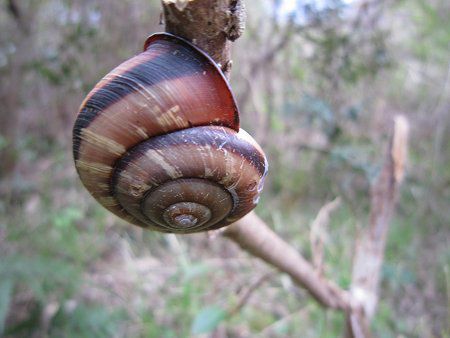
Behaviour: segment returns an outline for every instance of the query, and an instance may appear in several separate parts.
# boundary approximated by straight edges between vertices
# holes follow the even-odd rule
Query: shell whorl
[[[267,162],[261,149],[247,133],[239,128],[238,110],[232,93],[226,80],[217,65],[207,55],[184,40],[168,34],[159,33],[152,36],[147,40],[144,52],[124,62],[104,77],[88,95],[82,104],[73,131],[73,149],[76,168],[83,183],[92,195],[107,209],[131,223],[163,232],[188,233],[218,228],[236,221],[255,207],[259,196],[267,169]]]

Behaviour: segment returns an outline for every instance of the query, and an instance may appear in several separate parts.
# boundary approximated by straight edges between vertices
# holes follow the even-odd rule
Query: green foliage
[[[5,257],[0,264],[0,278],[3,280],[9,280],[14,284],[26,287],[32,290],[36,298],[45,301],[49,294],[53,294],[56,290],[60,290],[60,297],[73,294],[79,281],[76,269],[62,260],[43,255],[39,257],[31,257],[19,254],[17,255],[10,255]]]
[[[222,308],[216,305],[212,305],[214,306],[209,306],[204,308],[199,311],[194,320],[192,324],[191,331],[192,334],[196,334],[209,333],[216,329],[219,324],[226,318],[227,312]]]
[[[8,311],[9,305],[12,297],[13,289],[14,285],[12,280],[8,278],[2,278],[0,281],[0,335],[2,335],[4,331],[5,324],[6,318]]]
[[[11,199],[4,201],[11,211],[2,226],[7,234],[7,245],[0,248],[1,259],[0,264],[0,326],[6,337],[21,336],[28,336],[45,330],[50,337],[70,336],[77,337],[110,337],[114,331],[118,320],[125,317],[122,313],[86,303],[82,300],[76,300],[84,285],[83,276],[85,272],[101,251],[103,246],[99,242],[96,235],[102,228],[104,213],[95,226],[78,226],[85,216],[79,206],[65,202],[66,206],[54,209],[55,201],[49,192],[65,188],[67,184],[66,180],[59,181],[55,178],[67,161],[67,155],[60,156],[55,153],[54,165],[41,178],[50,184],[41,183],[40,195],[35,195],[34,189],[25,181],[18,185],[14,185],[14,189],[22,192],[26,197],[22,200]],[[29,303],[29,311],[17,317],[21,320],[14,319],[14,315],[10,311],[11,306],[15,306],[12,301],[16,295],[26,295]],[[38,203],[30,215],[13,208],[15,203],[24,203],[30,199]],[[55,305],[59,310],[48,319],[48,327],[42,327],[42,320],[49,302]],[[33,142],[22,144],[24,152],[30,154],[30,160],[35,160],[36,153],[44,150],[34,148]],[[67,303],[74,303],[76,307],[67,310]],[[9,316],[7,327],[3,325]]]
[[[4,150],[8,145],[8,141],[4,136],[0,134],[0,151]]]
[[[414,18],[417,28],[419,36],[419,39],[415,40],[412,47],[417,56],[426,61],[426,60],[444,62],[448,62],[448,44],[450,40],[450,26],[447,19],[450,12],[448,8],[443,10],[426,0],[415,0],[413,9],[415,13]]]
[[[81,279],[81,271],[67,261],[57,258],[52,258],[44,255],[39,257],[9,256],[1,262],[0,267],[0,294],[1,305],[0,310],[2,322],[6,317],[8,301],[12,294],[14,284],[19,291],[29,289],[32,293],[35,300],[34,310],[25,319],[6,329],[4,334],[8,337],[18,334],[31,334],[40,326],[40,319],[44,314],[44,306],[50,298],[56,299],[57,303],[63,304],[74,296],[82,284]],[[63,305],[51,320],[49,330],[49,337],[71,336],[69,337],[111,337],[118,316],[105,309],[94,306],[80,304],[68,313]]]
[[[122,314],[113,312],[101,307],[81,304],[72,311],[69,312],[62,309],[56,314],[52,321],[52,326],[49,335],[51,337],[83,337],[87,338],[92,337],[112,337],[117,335],[118,319],[123,320]]]
[[[199,263],[195,264],[188,264],[183,266],[183,282],[187,284],[191,282],[193,280],[200,277],[204,276],[209,272],[211,271],[211,267],[207,264],[203,263]]]
[[[254,333],[260,332],[273,323],[275,320],[274,316],[269,312],[260,310],[261,309],[255,308],[251,308],[248,312],[247,310],[245,316],[246,318],[247,324],[251,329]]]

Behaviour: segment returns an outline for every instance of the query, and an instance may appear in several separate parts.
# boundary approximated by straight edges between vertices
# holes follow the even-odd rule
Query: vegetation
[[[71,153],[71,130],[76,111],[85,94],[108,70],[140,50],[146,35],[159,30],[159,1],[13,0],[1,2],[0,21],[0,235],[0,335],[7,337],[178,337],[213,333],[218,337],[296,337],[338,337],[344,329],[343,315],[324,310],[284,275],[268,274],[272,269],[219,238],[202,235],[177,236],[148,232],[128,225],[106,212],[89,197],[76,176]],[[401,192],[398,210],[388,237],[381,287],[381,300],[372,327],[376,337],[450,337],[449,317],[450,297],[450,64],[450,5],[446,0],[376,1],[355,1],[351,6],[339,1],[326,1],[323,7],[301,1],[291,13],[286,11],[282,1],[247,2],[248,18],[246,32],[233,46],[233,68],[231,80],[241,111],[243,127],[256,137],[268,155],[271,168],[257,213],[304,255],[310,256],[310,226],[321,206],[339,195],[343,203],[333,214],[325,234],[325,273],[344,288],[349,287],[354,243],[359,230],[368,224],[369,186],[380,170],[392,116],[399,113],[407,117],[412,127],[408,173]],[[257,282],[257,286],[243,307],[234,312],[247,288]]]

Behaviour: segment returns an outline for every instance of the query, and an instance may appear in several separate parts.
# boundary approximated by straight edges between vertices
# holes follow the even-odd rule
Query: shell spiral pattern
[[[268,166],[264,153],[252,137],[239,127],[239,115],[235,100],[227,82],[217,65],[210,57],[185,40],[166,33],[157,33],[146,40],[145,51],[124,62],[104,77],[87,96],[80,108],[73,130],[73,154],[77,171],[85,187],[98,202],[118,216],[133,224],[162,232],[187,233],[216,229],[234,222],[252,210],[257,204]]]

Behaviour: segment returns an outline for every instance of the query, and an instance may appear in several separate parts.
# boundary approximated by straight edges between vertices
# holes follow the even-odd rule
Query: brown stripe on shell
[[[181,105],[192,100],[202,101],[204,106],[210,107],[208,116],[212,117],[207,124],[223,125],[237,130],[239,126],[239,117],[235,100],[227,82],[220,70],[211,58],[188,42],[168,34],[157,34],[149,38],[150,44],[144,52],[125,62],[112,71],[100,81],[87,97],[80,108],[80,112],[74,127],[73,135],[74,149],[74,158],[78,159],[81,140],[81,131],[89,126],[98,116],[107,112],[109,107],[135,93],[141,93],[152,96],[151,88],[160,87],[169,91],[175,91],[179,88],[167,87],[167,83],[174,79],[182,79],[183,82],[174,82],[184,90],[185,97],[183,102],[169,103],[164,101],[164,97],[155,96],[159,106],[165,111],[177,104]],[[199,114],[198,110],[189,112],[186,107],[186,118],[188,119],[194,114]],[[196,93],[188,95],[193,89]],[[182,128],[178,127],[169,130],[177,130]]]
[[[259,147],[253,146],[254,141],[249,141],[250,136],[244,132],[237,133],[230,129],[222,127],[211,126],[186,129],[157,137],[143,143],[129,151],[117,165],[112,184],[115,189],[114,193],[121,205],[126,206],[126,210],[137,219],[148,222],[141,212],[141,202],[148,190],[153,189],[169,181],[181,178],[201,178],[209,180],[223,186],[233,197],[233,209],[227,217],[213,227],[224,226],[241,217],[254,208],[260,192],[261,185],[267,170],[267,165],[264,155]]]
[[[123,75],[141,65],[146,63],[155,58],[165,53],[162,49],[158,52],[159,51],[155,50],[153,52],[141,53],[137,54],[136,56],[126,60],[109,73],[102,78],[88,94],[83,101],[80,106],[81,111],[81,107],[85,106],[87,102],[98,90],[107,86],[119,76]]]
[[[221,149],[224,149],[232,153],[238,153],[242,158],[247,158],[250,164],[254,166],[259,173],[261,177],[266,175],[268,168],[268,164],[264,152],[256,141],[244,130],[240,129],[238,133],[228,128],[216,126],[199,126],[199,127],[182,130],[156,137],[148,142],[141,143],[133,149],[129,149],[126,155],[116,169],[119,171],[122,170],[121,166],[131,163],[138,157],[142,156],[143,149],[148,149],[150,153],[156,152],[161,153],[164,147],[175,146],[185,144],[190,142],[193,144],[205,146],[215,146]]]
[[[179,233],[189,233],[201,231],[209,228],[223,219],[228,216],[233,206],[233,202],[232,197],[228,191],[218,184],[206,179],[194,178],[183,178],[175,180],[171,180],[160,186],[147,192],[144,199],[141,202],[141,213],[146,217],[148,221],[156,223],[161,227]],[[192,203],[197,205],[197,210],[204,209],[200,212],[196,213],[188,213],[191,215],[196,214],[197,223],[182,226],[173,224],[167,221],[167,212],[173,207],[179,211],[180,205],[184,203]]]
[[[219,104],[219,97],[211,95],[208,104],[198,101],[189,100],[187,95],[182,95],[189,91],[199,98],[207,95],[202,93],[202,87],[190,88],[185,85],[184,78],[167,81],[161,86],[156,86],[143,91],[132,94],[112,105],[102,114],[90,123],[89,127],[80,130],[80,143],[76,165],[80,176],[85,186],[97,199],[111,194],[108,189],[100,189],[99,187],[109,184],[109,178],[85,170],[86,165],[94,165],[112,166],[127,150],[151,137],[175,130],[192,126],[208,124],[214,116],[209,113],[214,111],[211,103]],[[163,98],[168,107],[165,111],[159,105],[160,100],[154,98]],[[169,93],[162,88],[179,88],[178,93],[174,92]],[[194,82],[196,81],[196,77],[190,77]],[[112,206],[107,208],[113,210]]]

